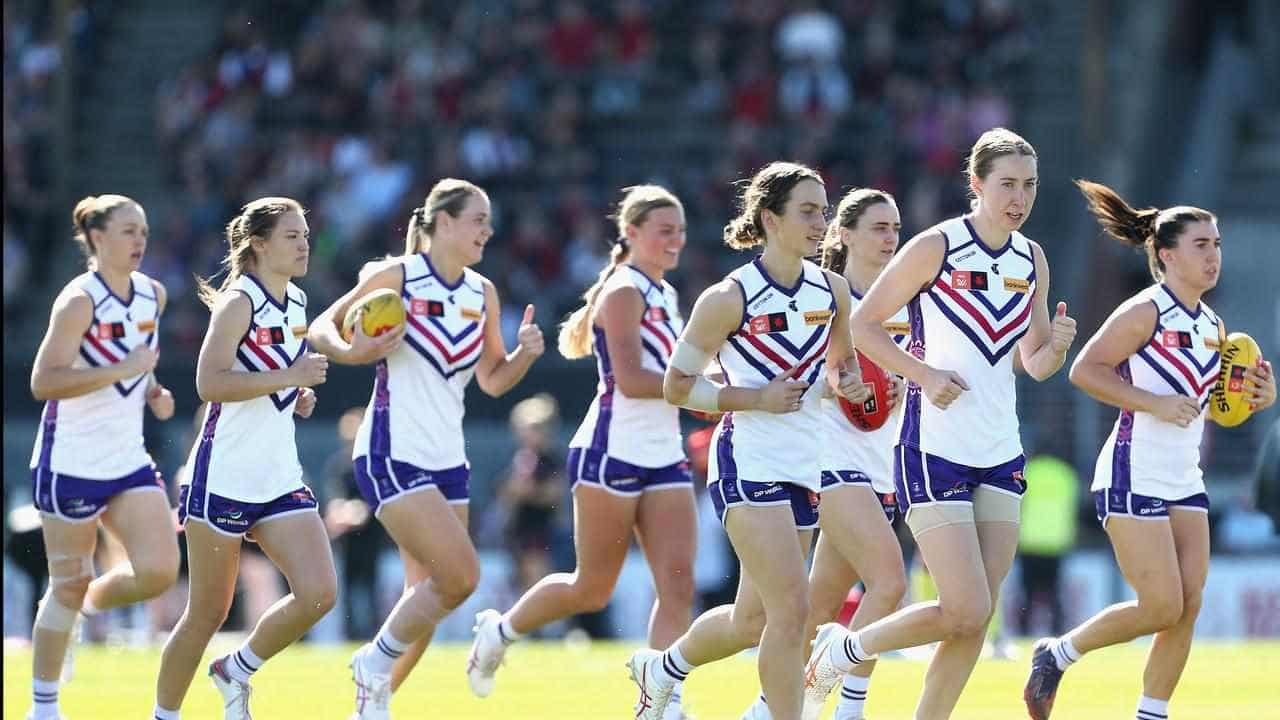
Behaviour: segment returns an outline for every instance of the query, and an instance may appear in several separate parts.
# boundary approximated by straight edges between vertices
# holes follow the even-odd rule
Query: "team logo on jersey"
[[[1018,293],[1025,293],[1029,292],[1030,282],[1025,279],[1009,277],[1003,277],[1003,286],[1006,291]]]
[[[952,280],[951,284],[954,289],[961,290],[988,290],[988,280],[987,273],[983,271],[956,271],[952,273]]]
[[[1238,365],[1231,365],[1230,374],[1228,382],[1228,390],[1231,392],[1243,392],[1244,388],[1243,385],[1245,378],[1245,367]]]
[[[788,323],[786,313],[777,312],[765,315],[761,315],[751,318],[748,324],[750,334],[766,334],[776,332],[784,332],[788,330]]]
[[[829,309],[814,311],[806,311],[803,315],[806,325],[825,325],[829,323],[833,314]]]
[[[901,322],[885,322],[881,324],[883,329],[890,334],[897,335],[905,335],[910,334],[910,327],[909,323]]]
[[[255,338],[255,344],[262,346],[283,344],[285,341],[285,332],[283,327],[277,326],[273,327],[260,327],[256,329]]]
[[[155,331],[157,324],[155,320],[145,320],[137,322],[136,326],[139,332],[144,333],[150,333]]]
[[[1169,348],[1193,348],[1192,334],[1186,331],[1170,330],[1164,330],[1162,333],[1162,346]]]
[[[126,332],[124,323],[119,322],[109,323],[99,323],[97,328],[96,335],[98,339],[107,340],[120,339],[125,337]]]
[[[442,317],[444,314],[444,305],[441,301],[421,299],[413,299],[411,302],[410,313],[416,315],[424,315],[436,317]]]
[[[465,307],[460,307],[459,310],[462,318],[470,320],[477,321],[482,319],[483,315],[482,311],[483,310]]]
[[[645,319],[652,322],[665,322],[669,320],[669,315],[664,307],[650,307],[645,312]]]

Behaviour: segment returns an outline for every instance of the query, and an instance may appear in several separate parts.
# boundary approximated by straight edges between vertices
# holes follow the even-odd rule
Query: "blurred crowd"
[[[281,0],[267,17],[240,9],[226,14],[216,45],[202,60],[176,71],[157,95],[155,116],[174,206],[164,227],[155,227],[145,267],[170,287],[169,347],[195,352],[205,322],[191,290],[191,274],[211,272],[222,252],[221,226],[242,202],[265,194],[294,196],[310,207],[314,258],[305,286],[318,302],[336,298],[367,258],[400,250],[407,215],[440,176],[462,176],[482,184],[494,199],[499,231],[483,265],[512,309],[535,301],[549,319],[567,311],[604,261],[611,229],[605,217],[621,186],[653,179],[670,185],[685,201],[691,231],[679,284],[687,302],[736,259],[719,243],[719,230],[732,210],[732,181],[779,156],[810,163],[830,178],[832,196],[856,182],[898,193],[909,232],[965,207],[961,162],[972,140],[987,127],[1014,122],[1009,95],[1031,44],[1012,0],[849,0],[821,3],[768,0],[694,4],[665,0],[505,0],[451,5],[414,0],[313,3]]]

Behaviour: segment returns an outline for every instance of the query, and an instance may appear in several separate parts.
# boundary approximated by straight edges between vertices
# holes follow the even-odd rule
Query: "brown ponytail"
[[[835,221],[829,225],[827,235],[823,243],[820,263],[822,267],[837,273],[843,273],[848,255],[848,247],[841,240],[841,229],[855,229],[859,218],[871,207],[880,203],[895,204],[893,196],[885,191],[873,188],[854,188],[847,192],[838,205],[835,216]]]
[[[630,257],[630,247],[626,239],[627,226],[641,226],[647,219],[650,212],[663,207],[674,207],[683,210],[681,201],[666,188],[656,185],[639,185],[623,188],[624,195],[615,214],[610,217],[617,223],[619,235],[610,253],[609,263],[602,270],[597,279],[583,294],[583,306],[574,311],[561,325],[558,340],[559,352],[567,359],[577,359],[592,354],[591,329],[594,320],[595,303],[604,285],[616,269]]]
[[[117,209],[126,205],[141,207],[137,202],[126,196],[114,194],[106,194],[98,196],[85,196],[75,206],[72,213],[73,237],[85,256],[88,265],[92,270],[96,265],[96,249],[91,238],[91,230],[105,230],[112,214]]]
[[[222,269],[218,273],[226,273],[222,281],[215,289],[209,279],[196,276],[198,298],[208,307],[212,309],[221,294],[231,288],[232,284],[247,272],[251,271],[257,262],[252,243],[253,238],[267,239],[278,223],[280,217],[289,212],[306,213],[305,207],[293,199],[281,197],[268,197],[255,200],[243,206],[240,213],[226,225],[225,234],[228,245],[228,252],[221,262]]]
[[[1215,222],[1216,218],[1213,214],[1200,208],[1180,206],[1162,210],[1154,207],[1136,210],[1108,186],[1086,180],[1076,180],[1075,183],[1087,200],[1089,212],[1095,216],[1104,232],[1124,244],[1145,250],[1151,275],[1155,281],[1163,281],[1165,266],[1159,255],[1159,250],[1176,247],[1178,239],[1187,224],[1199,221]]]
[[[437,213],[444,212],[455,218],[459,216],[471,195],[485,195],[484,191],[478,186],[470,182],[454,178],[446,178],[437,182],[432,188],[421,206],[414,208],[411,214],[406,232],[404,256],[429,251],[431,238],[435,231]]]
[[[820,175],[814,170],[801,164],[786,162],[773,162],[758,171],[749,182],[743,183],[739,203],[739,214],[724,227],[723,235],[725,244],[734,249],[749,249],[765,242],[766,236],[761,216],[762,211],[767,210],[781,215],[794,187],[804,180],[812,180],[824,185]]]

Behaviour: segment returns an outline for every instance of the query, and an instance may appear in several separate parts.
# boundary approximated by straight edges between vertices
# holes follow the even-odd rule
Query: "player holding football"
[[[437,624],[473,592],[479,579],[479,559],[468,533],[469,470],[462,427],[464,390],[474,375],[484,393],[498,398],[517,384],[544,350],[543,334],[533,322],[533,305],[527,306],[518,333],[519,347],[508,353],[501,334],[499,297],[493,283],[469,267],[479,262],[493,233],[489,197],[471,182],[449,178],[438,182],[409,220],[404,255],[374,265],[352,289],[321,314],[311,326],[309,336],[319,350],[341,364],[375,364],[375,382],[370,403],[356,437],[353,459],[355,477],[362,495],[399,548],[405,567],[405,591],[373,641],[357,650],[351,662],[356,691],[354,717],[364,720],[388,719],[390,696],[424,651]],[[360,299],[383,287],[403,296],[406,325],[370,339],[358,321],[350,342],[341,335],[339,323]]]
[[[1017,546],[1024,461],[1018,430],[1014,368],[1019,363],[1035,380],[1047,379],[1061,367],[1075,334],[1075,321],[1065,316],[1065,303],[1059,303],[1055,318],[1048,311],[1049,271],[1042,249],[1018,231],[1032,210],[1038,185],[1036,150],[1017,134],[999,127],[982,134],[969,155],[968,172],[974,207],[970,214],[941,223],[912,239],[888,266],[856,310],[851,324],[855,346],[877,364],[909,380],[894,461],[896,500],[939,589],[938,601],[916,603],[852,633],[834,623],[820,627],[806,671],[806,717],[816,718],[831,688],[849,671],[882,652],[940,641],[929,668],[915,717],[923,719],[948,718],[977,661],[1002,582],[1012,563]],[[899,347],[883,326],[906,304],[910,319],[910,354]]]
[[[1111,541],[1121,571],[1137,596],[1136,600],[1111,605],[1059,638],[1044,638],[1036,644],[1024,698],[1033,720],[1048,719],[1063,672],[1088,652],[1154,633],[1136,713],[1137,720],[1167,720],[1169,702],[1187,660],[1208,569],[1210,546],[1207,497],[1199,464],[1205,407],[1220,370],[1219,345],[1227,338],[1224,323],[1200,298],[1218,283],[1221,267],[1221,240],[1214,214],[1191,206],[1136,210],[1110,188],[1093,182],[1077,181],[1102,229],[1118,241],[1144,250],[1155,284],[1122,303],[1085,346],[1071,368],[1070,380],[1094,398],[1122,410],[1098,457],[1092,487],[1097,515]],[[1256,412],[1275,403],[1276,386],[1270,363],[1261,361],[1246,373],[1248,405]]]
[[[778,162],[762,168],[742,191],[741,212],[724,230],[725,243],[738,250],[763,246],[762,254],[701,294],[675,349],[664,379],[664,397],[673,404],[705,412],[724,412],[716,431],[708,472],[708,490],[743,567],[735,603],[706,611],[667,651],[637,650],[628,663],[640,693],[635,716],[644,720],[661,719],[674,687],[696,667],[758,644],[760,682],[774,720],[796,720],[800,717],[808,598],[805,559],[817,517],[820,435],[813,430],[821,422],[818,390],[810,386],[824,376],[837,394],[861,403],[868,394],[854,360],[848,331],[849,295],[845,279],[804,259],[818,252],[827,227],[826,190],[818,173],[802,165]],[[720,385],[705,375],[714,356],[728,384]]]
[[[905,592],[906,580],[901,548],[891,526],[896,515],[892,469],[892,451],[897,433],[897,401],[902,389],[901,380],[894,375],[886,401],[893,414],[879,428],[865,432],[852,426],[835,398],[823,398],[822,407],[821,494],[820,532],[810,574],[810,613],[805,636],[812,638],[817,625],[835,620],[853,584],[860,579],[866,587],[850,626],[855,629],[895,611]],[[853,310],[893,257],[899,243],[901,220],[893,195],[877,189],[861,188],[848,191],[838,206],[824,243],[821,265],[828,270],[841,273],[848,283]],[[867,662],[846,675],[834,720],[859,720],[862,716],[874,662]],[[909,340],[906,307],[884,325],[900,346]]]

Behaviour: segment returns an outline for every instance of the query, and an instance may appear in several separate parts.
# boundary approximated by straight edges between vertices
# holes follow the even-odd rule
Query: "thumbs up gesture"
[[[538,326],[533,323],[535,309],[533,304],[528,304],[525,309],[523,317],[517,333],[517,339],[519,347],[522,351],[529,353],[534,357],[540,357],[545,352],[545,343],[542,332]]]
[[[1076,335],[1076,321],[1067,315],[1067,302],[1059,301],[1056,307],[1056,312],[1051,323],[1051,346],[1054,352],[1059,355],[1064,355],[1070,347]]]

